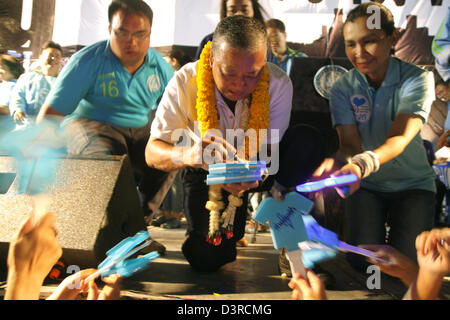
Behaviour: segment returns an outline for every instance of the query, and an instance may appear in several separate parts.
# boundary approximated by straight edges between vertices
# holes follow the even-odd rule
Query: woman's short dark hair
[[[111,23],[114,15],[117,11],[121,9],[129,13],[141,13],[145,15],[148,19],[151,27],[153,18],[153,12],[149,5],[147,5],[144,1],[140,0],[113,0],[109,6],[108,11],[108,15],[109,23]]]
[[[357,18],[364,17],[369,17],[375,14],[371,7],[374,6],[378,7],[380,13],[380,17],[381,23],[380,27],[388,36],[392,35],[395,30],[395,25],[394,18],[390,10],[383,5],[377,2],[368,2],[360,5],[351,10],[348,14],[345,23],[350,22],[354,22]]]
[[[254,14],[253,18],[262,22],[263,24],[265,21],[263,15],[263,13],[267,15],[267,14],[263,7],[259,4],[258,0],[251,0],[252,5],[254,13]],[[221,0],[220,13],[220,18],[221,20],[227,17],[227,10],[226,6],[227,0]]]
[[[12,56],[7,54],[3,54],[1,55],[0,56],[0,64],[8,68],[9,72],[13,75],[15,79],[18,79],[21,74],[25,71],[20,61]]]
[[[192,57],[191,57],[183,51],[179,49],[172,49],[172,50],[169,55],[170,58],[175,59],[177,60],[180,66],[181,67],[188,63],[193,61]]]

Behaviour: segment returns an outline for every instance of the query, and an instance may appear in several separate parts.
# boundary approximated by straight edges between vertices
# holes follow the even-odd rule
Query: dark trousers
[[[389,244],[407,256],[414,261],[416,261],[415,239],[421,232],[432,229],[434,222],[435,196],[434,192],[423,190],[408,190],[397,192],[386,193],[373,191],[361,188],[356,192],[345,200],[345,204],[346,241],[351,245],[370,244]],[[369,264],[363,256],[348,253],[346,256],[349,263],[358,271],[365,272]],[[386,233],[386,224],[390,227],[388,235]]]
[[[181,175],[184,187],[184,212],[189,224],[187,237],[182,247],[182,251],[187,260],[196,271],[211,272],[218,270],[223,265],[236,260],[236,241],[244,236],[247,211],[248,191],[243,196],[243,205],[237,208],[233,228],[234,236],[230,239],[222,238],[222,242],[218,247],[205,241],[209,228],[209,212],[205,207],[208,197],[209,186],[205,184],[207,172],[201,169],[184,168]],[[322,162],[325,154],[323,139],[319,131],[310,126],[298,125],[288,129],[280,143],[279,162],[279,170],[272,178],[267,180],[257,191],[269,190],[274,179],[286,188],[291,188],[298,184],[305,182]],[[226,205],[228,193],[223,191],[222,198]]]
[[[226,263],[234,261],[236,257],[236,241],[242,238],[245,231],[245,227],[247,211],[247,204],[248,192],[244,193],[243,198],[243,205],[236,209],[233,227],[234,236],[230,239],[222,236],[222,243],[218,246],[209,243],[205,240],[209,230],[209,211],[204,207],[208,199],[208,193],[209,187],[205,184],[207,171],[201,169],[187,168],[182,171],[182,178],[184,189],[184,212],[189,225],[187,231],[188,235],[182,247],[182,251],[184,255],[193,268],[199,271],[211,272],[216,270]],[[223,190],[222,193],[222,198],[226,205],[228,205],[227,198],[229,193]]]

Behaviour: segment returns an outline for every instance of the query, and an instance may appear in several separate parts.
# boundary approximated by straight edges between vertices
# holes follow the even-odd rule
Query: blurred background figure
[[[436,85],[435,91],[437,99],[447,103],[448,106],[447,111],[447,115],[444,126],[444,131],[437,143],[437,147],[438,149],[448,144],[447,140],[450,133],[450,112],[448,112],[450,109],[450,69],[449,65],[450,55],[450,6],[446,16],[442,22],[438,32],[432,42],[431,51],[435,58],[435,67],[442,81],[439,81]]]
[[[160,226],[167,229],[181,228],[181,220],[184,214],[183,211],[183,204],[184,198],[183,187],[179,172],[177,172],[176,176],[166,195],[158,213],[155,216],[152,225],[156,226]],[[174,71],[176,71],[183,67],[185,64],[193,61],[192,57],[191,57],[183,51],[179,49],[172,49],[168,56],[163,57],[172,67]]]
[[[220,21],[226,17],[240,14],[246,16],[254,18],[264,23],[264,19],[263,14],[268,15],[259,3],[258,0],[221,0],[220,9]],[[197,49],[195,60],[198,60],[203,49],[203,48],[207,42],[211,41],[213,37],[213,32],[204,37]]]
[[[191,57],[183,51],[178,49],[172,49],[168,56],[164,57],[165,60],[171,65],[175,72],[176,71],[178,70],[187,63],[191,62],[193,61],[192,57]]]
[[[299,52],[293,49],[288,47],[286,39],[287,39],[285,24],[281,20],[277,19],[271,19],[266,22],[266,25],[270,49],[268,53],[267,61],[273,63],[277,65],[285,71],[289,76],[293,58],[302,57],[307,57],[306,53]]]
[[[33,123],[51,88],[61,68],[61,64],[63,52],[62,47],[58,44],[52,41],[48,41],[43,45],[39,59],[39,68],[25,73],[18,79],[11,96],[10,107],[10,112],[13,119],[17,126],[20,126]]]
[[[19,77],[24,71],[24,69],[20,61],[12,56],[7,54],[2,54],[4,55],[0,55],[0,123],[1,121],[0,129],[0,136],[14,128],[14,124],[9,115],[10,111],[9,107],[11,95],[14,88]]]

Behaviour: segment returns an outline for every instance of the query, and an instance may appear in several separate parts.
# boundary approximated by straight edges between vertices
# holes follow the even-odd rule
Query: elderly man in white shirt
[[[206,186],[207,165],[212,163],[204,156],[209,153],[215,162],[224,162],[238,155],[240,159],[255,159],[258,154],[260,159],[271,161],[269,172],[272,176],[259,189],[268,190],[273,183],[277,188],[272,190],[289,189],[309,178],[324,157],[324,149],[320,134],[312,127],[300,126],[288,129],[292,102],[292,84],[287,74],[275,65],[266,62],[267,48],[267,34],[263,24],[251,18],[238,15],[223,19],[217,26],[212,43],[206,46],[199,61],[188,64],[178,71],[169,83],[159,105],[151,130],[151,135],[146,151],[146,161],[149,166],[166,171],[182,170],[182,178],[185,192],[184,211],[189,224],[187,237],[182,249],[184,255],[195,270],[211,272],[236,259],[236,241],[243,238],[247,213],[247,190],[258,188],[259,182],[226,183],[213,188]],[[212,221],[207,211],[221,211],[230,205],[230,194],[239,197],[234,218],[226,235],[210,238]],[[255,147],[250,138],[247,146],[244,138],[250,129],[261,133]],[[186,137],[194,138],[195,144],[186,143]],[[180,136],[184,138],[182,146],[178,143]]]

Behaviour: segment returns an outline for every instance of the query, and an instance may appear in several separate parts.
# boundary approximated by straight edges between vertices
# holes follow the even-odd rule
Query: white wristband
[[[365,152],[355,155],[351,158],[351,163],[353,163],[359,166],[361,170],[361,178],[365,178],[370,175],[370,174],[379,170],[380,166],[379,158],[378,155],[371,151],[365,151]]]
[[[380,166],[379,156],[375,153],[372,151],[366,151],[363,153],[365,153],[371,156],[372,159],[374,164],[374,168],[372,172],[377,172],[379,170]]]

